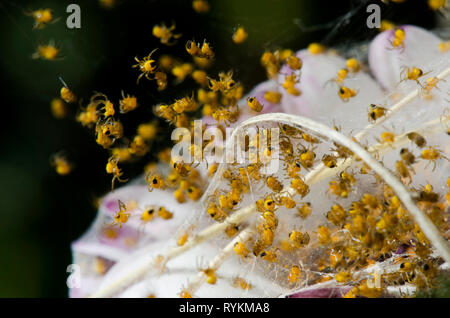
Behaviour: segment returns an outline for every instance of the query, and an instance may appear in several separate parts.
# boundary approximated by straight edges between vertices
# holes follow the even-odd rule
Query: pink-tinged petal
[[[73,269],[78,272],[73,271],[71,275],[75,275],[74,279],[78,279],[79,286],[70,288],[69,293],[69,297],[87,297],[97,288],[103,279],[104,275],[108,272],[117,261],[125,256],[128,251],[108,246],[97,244],[94,242],[84,242],[81,238],[78,243],[72,243],[73,261],[72,263],[78,267]]]
[[[100,283],[102,279],[102,277],[86,277],[86,276],[82,278],[80,288],[70,288],[69,291],[69,297],[72,298],[83,298],[87,297],[93,292],[94,292]]]
[[[371,71],[379,83],[387,90],[392,91],[397,89],[401,91],[406,89],[417,88],[417,83],[413,81],[404,81],[396,88],[401,79],[402,68],[407,67],[416,67],[421,68],[423,72],[430,72],[426,77],[435,76],[437,71],[437,73],[450,65],[450,52],[444,53],[439,50],[438,45],[442,40],[432,33],[416,26],[407,25],[400,27],[405,33],[404,48],[393,48],[391,42],[394,36],[395,30],[391,30],[385,31],[376,36],[369,46],[369,62]]]
[[[104,205],[105,210],[109,211],[109,213],[113,213],[119,209],[119,205],[117,200],[109,200],[111,201],[107,201]]]
[[[98,240],[101,244],[105,244],[110,246],[114,246],[123,249],[133,249],[140,239],[140,234],[137,229],[132,227],[128,225],[123,225],[122,227],[116,226],[112,227],[107,224],[101,231],[98,235],[99,235]],[[108,231],[114,231],[111,233],[107,235]]]
[[[149,252],[165,245],[167,240],[173,237],[178,229],[193,213],[196,208],[194,203],[190,202],[179,204],[175,199],[172,191],[168,189],[164,191],[155,189],[150,193],[146,185],[135,184],[124,186],[108,194],[102,200],[97,217],[90,229],[79,239],[72,243],[73,263],[81,266],[81,280],[82,288],[78,290],[74,289],[70,294],[76,297],[86,297],[103,281],[103,277],[115,263],[127,258],[137,250],[144,247],[150,248]],[[173,218],[166,220],[156,216],[145,224],[141,219],[142,212],[149,207],[155,207],[155,213],[161,205],[174,214]],[[113,223],[113,216],[119,209],[118,203],[119,199],[125,204],[130,215],[128,221],[120,226]]]
[[[107,229],[113,231],[114,237],[111,235],[105,235],[104,217],[100,215],[88,231],[79,239],[72,243],[73,264],[80,266],[81,288],[74,288],[70,289],[70,297],[88,297],[92,291],[96,289],[101,282],[105,273],[109,271],[113,264],[123,258],[134,249],[139,238],[135,229],[125,226]]]
[[[78,240],[72,243],[72,250],[76,253],[82,253],[82,254],[99,256],[114,260],[118,260],[132,250],[138,237],[136,231],[131,228],[123,226],[122,228],[117,227],[105,227],[97,221],[96,225]],[[111,231],[107,235],[106,231]]]
[[[346,67],[346,60],[343,58],[333,53],[328,53],[312,55],[306,50],[301,50],[296,54],[303,60],[303,64],[300,74],[300,82],[295,87],[301,91],[301,96],[294,96],[286,92],[285,88],[280,88],[283,95],[282,102],[282,109],[287,113],[305,116],[330,125],[334,119],[337,125],[342,126],[344,132],[356,131],[366,126],[368,122],[367,117],[367,109],[370,103],[379,100],[384,96],[382,91],[378,84],[370,77],[370,75],[362,70],[354,74],[350,73],[345,81],[341,84],[356,91],[358,93],[348,101],[344,102],[338,95],[339,85],[332,79],[336,78],[338,70]],[[285,81],[286,73],[290,74],[289,68],[283,66],[279,76],[279,86]]]

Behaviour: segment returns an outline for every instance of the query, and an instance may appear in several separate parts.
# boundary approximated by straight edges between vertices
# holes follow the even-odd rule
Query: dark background
[[[212,10],[207,15],[199,15],[193,11],[189,0],[123,1],[111,11],[101,8],[97,1],[55,1],[0,1],[0,78],[1,96],[0,135],[0,297],[64,297],[68,294],[65,282],[67,277],[66,268],[71,262],[70,244],[88,228],[96,213],[95,200],[110,189],[110,176],[106,175],[105,164],[109,154],[96,145],[93,132],[79,125],[74,119],[78,106],[70,105],[70,117],[59,121],[51,116],[49,104],[52,98],[58,96],[61,85],[57,77],[61,75],[76,94],[87,101],[94,90],[102,92],[117,103],[122,89],[127,93],[137,95],[143,106],[121,118],[130,137],[138,120],[153,118],[151,106],[162,101],[169,102],[192,91],[193,81],[188,80],[161,93],[156,92],[154,83],[144,80],[136,87],[137,70],[131,68],[135,56],[143,57],[156,47],[160,47],[157,55],[169,53],[188,61],[189,57],[183,48],[186,40],[194,38],[200,43],[205,37],[216,50],[216,64],[207,72],[214,75],[219,71],[233,69],[235,76],[248,89],[266,78],[258,60],[265,49],[290,48],[297,51],[313,40],[343,49],[356,41],[368,41],[378,33],[365,27],[367,1],[234,0],[210,1]],[[387,6],[376,0],[382,6],[382,18],[399,23],[417,24],[429,28],[434,26],[436,15],[426,8],[426,1],[407,1],[403,4],[392,3]],[[177,23],[177,31],[184,33],[177,46],[170,47],[162,46],[151,34],[153,25],[163,22],[170,25],[173,20]],[[61,19],[41,30],[32,30],[33,19],[23,13],[27,10],[47,7],[54,9],[54,15]],[[59,177],[49,164],[50,155],[64,149],[76,166],[71,176]],[[39,44],[47,43],[53,39],[61,48],[63,59],[56,61],[33,60],[29,58]],[[78,30],[69,30],[66,26],[66,5],[75,2],[81,6],[82,27]],[[138,176],[144,165],[154,159],[151,153],[141,161],[123,166],[126,177]],[[248,40],[239,46],[233,44],[230,37],[238,24],[244,25],[249,34]]]

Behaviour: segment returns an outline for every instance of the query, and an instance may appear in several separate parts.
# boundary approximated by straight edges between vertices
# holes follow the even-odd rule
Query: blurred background
[[[215,76],[220,71],[233,70],[234,76],[248,89],[266,77],[258,59],[266,49],[290,48],[297,51],[313,41],[343,49],[356,42],[367,42],[379,32],[366,27],[366,8],[369,3],[378,3],[382,9],[382,17],[398,24],[414,24],[429,28],[435,27],[437,15],[427,8],[426,0],[384,4],[380,1],[246,0],[210,1],[211,12],[201,15],[192,10],[192,0],[81,1],[35,1],[5,0],[0,3],[0,79],[1,83],[0,218],[0,297],[67,297],[66,268],[71,262],[70,243],[79,237],[89,226],[96,214],[95,201],[111,189],[111,177],[105,173],[105,164],[110,154],[97,145],[93,131],[81,126],[74,119],[79,107],[73,104],[69,106],[70,115],[64,119],[55,119],[50,110],[50,101],[60,94],[59,75],[86,104],[94,90],[101,92],[117,103],[122,90],[138,97],[142,106],[121,118],[129,138],[134,133],[136,123],[144,118],[149,121],[153,118],[152,105],[170,101],[192,92],[193,81],[189,79],[162,92],[156,90],[154,82],[143,80],[136,86],[137,70],[132,68],[135,56],[143,57],[158,46],[157,56],[169,53],[186,61],[191,60],[184,48],[186,41],[194,38],[199,42],[208,39],[216,53],[216,62],[207,72]],[[176,21],[176,32],[184,34],[176,46],[162,46],[152,35],[153,26],[162,22],[168,25]],[[50,163],[51,156],[62,149],[76,166],[71,174],[63,177],[56,174]],[[52,39],[61,49],[62,58],[54,61],[37,60],[30,58],[39,44],[47,44]],[[24,13],[40,8],[51,8],[58,21],[48,25],[43,29],[33,29],[33,19]],[[81,8],[81,29],[67,29],[66,24],[66,6],[76,2]],[[140,174],[144,165],[155,160],[153,150],[143,160],[123,165],[125,176],[130,179]],[[249,34],[248,40],[238,47],[230,39],[237,25],[243,25]],[[116,3],[111,9],[101,6],[102,2]],[[161,141],[154,149],[160,149],[165,145]]]

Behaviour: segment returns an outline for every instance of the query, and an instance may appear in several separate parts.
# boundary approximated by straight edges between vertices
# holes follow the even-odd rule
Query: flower
[[[202,297],[277,297],[285,294],[290,297],[377,296],[389,293],[390,279],[409,279],[419,289],[433,279],[422,272],[425,264],[430,268],[438,265],[427,248],[423,259],[417,256],[419,246],[430,246],[419,227],[411,228],[408,242],[387,243],[386,238],[393,234],[396,238],[405,233],[391,233],[404,220],[413,223],[392,191],[382,179],[361,173],[357,175],[358,187],[350,185],[357,181],[342,181],[344,177],[341,173],[339,187],[349,186],[352,194],[332,197],[324,193],[334,173],[323,169],[310,178],[309,193],[305,199],[312,203],[313,213],[304,220],[290,212],[277,212],[278,234],[276,240],[281,249],[295,249],[289,241],[293,224],[300,224],[301,230],[312,234],[310,245],[294,252],[273,250],[281,261],[264,261],[255,250],[239,251],[240,258],[233,254],[236,244],[257,237],[259,219],[246,207],[259,190],[254,189],[238,204],[239,211],[230,216],[239,226],[239,235],[229,238],[222,232],[233,223],[216,223],[205,213],[207,198],[224,192],[224,177],[213,178],[200,202],[178,203],[172,189],[148,191],[142,179],[112,192],[103,198],[94,224],[81,238],[72,244],[73,262],[81,267],[81,288],[71,288],[71,297],[100,296],[137,297],[175,297],[181,294]],[[398,147],[412,149],[414,138],[398,137],[403,133],[420,130],[421,134],[426,135],[427,145],[440,149],[445,158],[449,145],[443,132],[447,120],[449,82],[444,80],[450,73],[450,52],[439,51],[440,39],[431,33],[415,26],[401,26],[405,36],[400,47],[393,47],[397,29],[381,32],[368,46],[368,66],[357,72],[350,72],[341,82],[335,78],[338,71],[347,67],[345,58],[330,50],[320,54],[312,54],[306,49],[296,53],[303,63],[301,70],[294,71],[284,64],[276,77],[258,85],[239,102],[241,114],[235,126],[254,116],[246,106],[246,96],[256,97],[264,106],[262,113],[284,113],[303,116],[329,126],[333,125],[344,134],[351,135],[373,155],[382,157],[382,164],[394,171],[399,161]],[[416,147],[414,169],[406,167],[407,174],[415,174],[409,185],[398,168],[397,172],[409,190],[417,194],[415,200],[442,233],[448,235],[449,223],[436,212],[441,206],[422,197],[434,193],[432,188],[423,188],[425,183],[432,183],[435,190],[444,191],[449,162],[444,158],[430,163],[437,166],[432,170],[422,148]],[[143,223],[142,213],[150,209],[157,211],[161,206],[174,214],[169,220],[159,217]],[[300,80],[294,86],[302,93],[296,97],[282,87],[286,77],[295,74]],[[110,225],[119,208],[118,201],[125,204],[129,219],[121,225]],[[348,209],[341,225],[339,217],[330,218],[330,207],[338,201]],[[283,95],[279,104],[270,103],[264,98],[268,90],[278,91]],[[354,272],[347,281],[337,282],[334,276],[346,269],[344,263]],[[411,278],[404,266],[414,266],[411,273],[419,270],[426,282]],[[409,80],[408,70],[418,67],[426,74]],[[395,129],[394,142],[385,142],[379,135]],[[296,274],[280,264],[295,263],[294,256],[300,259]],[[384,275],[380,286],[370,287],[369,280],[378,274]],[[375,107],[388,110],[379,117],[368,117]],[[347,164],[356,176],[358,161],[347,158]],[[343,99],[339,91],[344,88],[354,90],[353,96]],[[416,256],[407,255],[408,264],[399,262],[395,255],[406,255],[408,251]],[[352,204],[351,200],[364,203],[360,215]],[[207,169],[201,164],[199,179],[207,180]],[[329,219],[334,221],[324,227],[316,234],[315,229]],[[183,234],[191,240],[179,245],[179,239]],[[370,246],[363,251],[374,255],[362,256],[361,246]],[[384,192],[384,202],[379,201],[377,192]],[[281,277],[288,277],[293,284],[281,282]],[[406,245],[406,251],[394,253]],[[212,275],[218,279],[208,280]]]

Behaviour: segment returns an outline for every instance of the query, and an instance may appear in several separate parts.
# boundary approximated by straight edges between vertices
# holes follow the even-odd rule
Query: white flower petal
[[[357,95],[353,97],[347,102],[342,101],[338,95],[339,86],[331,80],[336,78],[338,70],[346,66],[345,59],[332,53],[312,55],[306,50],[301,50],[296,54],[303,60],[303,66],[301,70],[300,82],[295,86],[303,93],[298,97],[289,94],[283,89],[281,90],[283,94],[282,105],[283,110],[287,113],[305,116],[319,121],[329,125],[334,119],[336,124],[342,126],[344,133],[361,129],[368,124],[367,115],[367,109],[369,104],[383,97],[383,93],[380,87],[367,73],[360,71],[354,75],[350,73],[342,85],[358,91]],[[284,81],[287,68],[283,68],[279,76],[279,80],[280,86]]]
[[[396,86],[400,81],[400,74],[404,66],[409,67],[419,67],[425,72],[431,71],[427,77],[435,76],[441,70],[445,67],[443,64],[450,65],[450,52],[444,53],[439,50],[438,45],[442,40],[430,32],[415,26],[407,25],[400,28],[405,31],[404,49],[393,49],[391,42],[393,38],[395,30],[384,31],[374,38],[369,47],[369,62],[371,70],[376,79],[385,89],[390,91],[398,89],[405,90],[418,87],[414,81],[406,81],[397,87]]]
[[[173,191],[167,190],[163,191],[155,189],[150,193],[145,185],[138,185],[134,184],[122,187],[108,194],[102,201],[97,218],[89,230],[78,240],[72,243],[73,263],[81,266],[82,282],[82,288],[75,294],[87,296],[104,280],[99,278],[102,274],[98,273],[95,262],[100,257],[108,261],[118,262],[128,257],[136,250],[143,247],[162,246],[169,238],[173,237],[179,227],[193,214],[194,204],[190,202],[180,204],[174,199]],[[141,214],[148,206],[154,206],[156,211],[161,205],[174,214],[172,219],[165,220],[157,216],[145,225],[141,219]],[[129,207],[135,207],[127,212],[131,214],[128,221],[120,227],[118,225],[112,226],[113,216],[118,210],[118,200],[122,201]],[[89,288],[83,287],[85,278]]]

